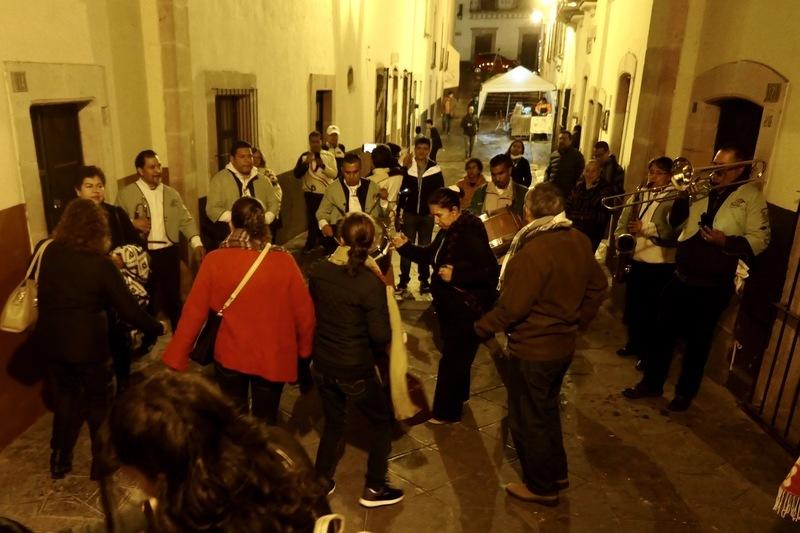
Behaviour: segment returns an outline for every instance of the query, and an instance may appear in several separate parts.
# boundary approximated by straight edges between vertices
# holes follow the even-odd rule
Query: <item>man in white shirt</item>
[[[117,197],[117,205],[123,208],[131,219],[134,226],[142,235],[149,253],[151,273],[146,287],[151,297],[151,314],[163,311],[170,320],[173,330],[177,327],[182,305],[180,294],[180,251],[177,245],[181,234],[189,241],[196,262],[200,263],[205,254],[195,222],[176,190],[162,183],[162,166],[156,153],[151,150],[144,150],[135,157],[135,165],[139,179],[120,190]]]

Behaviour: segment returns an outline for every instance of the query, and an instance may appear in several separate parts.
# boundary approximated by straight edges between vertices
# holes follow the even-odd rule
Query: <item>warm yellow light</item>
[[[539,10],[534,10],[531,14],[530,18],[532,22],[532,23],[537,25],[541,23],[544,17],[543,13]]]
[[[553,5],[554,1],[555,0],[540,0],[540,3],[544,6],[549,6]]]

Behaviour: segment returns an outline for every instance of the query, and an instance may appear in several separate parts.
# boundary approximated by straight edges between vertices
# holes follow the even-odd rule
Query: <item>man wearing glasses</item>
[[[679,238],[676,253],[676,272],[663,291],[656,326],[656,335],[645,361],[644,377],[636,386],[624,390],[623,395],[631,399],[661,396],[672,359],[676,337],[685,336],[686,342],[679,379],[676,385],[674,398],[667,407],[673,411],[686,411],[698,392],[711,346],[716,323],[726,308],[734,291],[734,280],[739,261],[749,261],[767,247],[771,235],[766,202],[758,186],[747,182],[749,165],[716,171],[710,181],[715,188],[707,196],[691,199],[687,191],[673,203],[667,220],[674,229],[685,223]],[[716,166],[744,161],[741,150],[733,146],[724,146],[717,151],[713,161]]]

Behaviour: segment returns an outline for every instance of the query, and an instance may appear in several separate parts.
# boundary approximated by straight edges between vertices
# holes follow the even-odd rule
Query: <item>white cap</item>
[[[334,134],[340,134],[340,129],[335,125],[331,125],[327,127],[326,133],[327,135]]]

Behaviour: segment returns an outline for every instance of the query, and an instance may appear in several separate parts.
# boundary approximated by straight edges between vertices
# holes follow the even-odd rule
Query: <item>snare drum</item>
[[[508,208],[504,208],[495,212],[491,215],[483,214],[480,217],[483,222],[488,235],[490,247],[497,257],[501,257],[507,252],[513,238],[522,226],[522,222],[519,216]]]
[[[389,229],[385,224],[375,221],[375,237],[373,241],[373,246],[368,255],[375,260],[383,274],[387,273],[391,267],[391,237]]]

